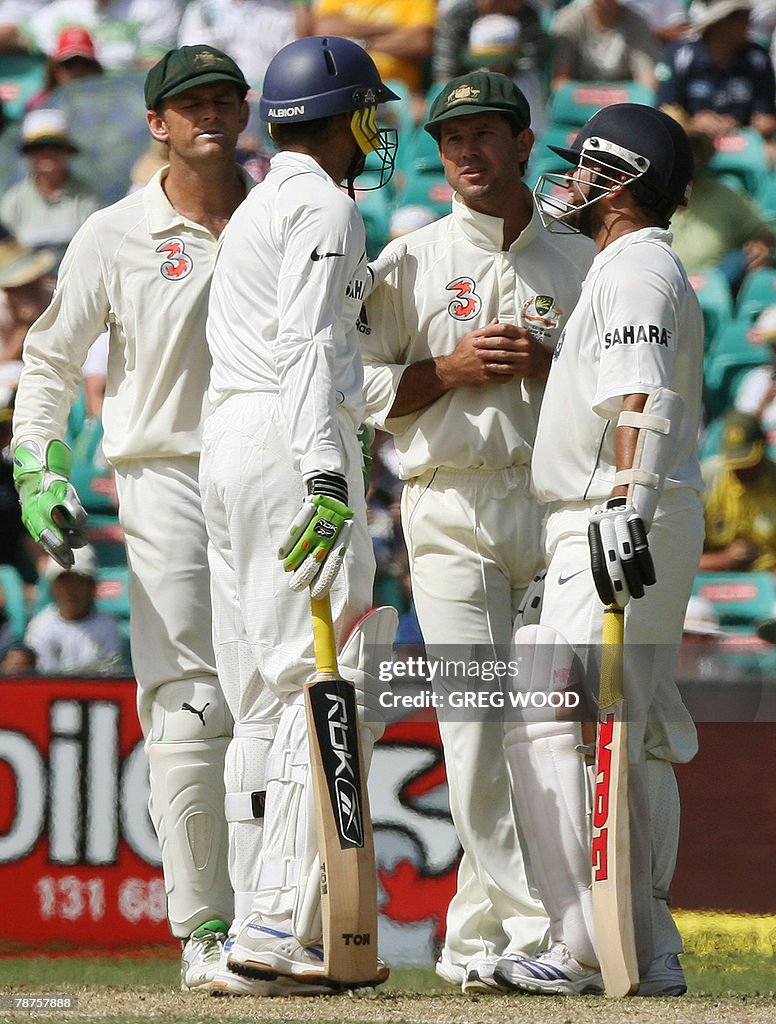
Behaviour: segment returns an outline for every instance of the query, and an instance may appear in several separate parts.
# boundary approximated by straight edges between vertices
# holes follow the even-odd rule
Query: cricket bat
[[[600,674],[595,786],[592,828],[592,901],[597,950],[606,995],[612,997],[631,995],[638,991],[639,977],[635,937],[631,875],[631,852],[628,792],[628,727],[623,685],[624,608],[611,604],[604,608],[603,641]]]
[[[354,686],[339,675],[329,595],[318,600],[311,597],[316,674],[305,686],[311,767],[316,805],[321,874],[321,898],[326,979],[348,988],[377,982],[377,883],[373,837],[366,778],[360,741]]]

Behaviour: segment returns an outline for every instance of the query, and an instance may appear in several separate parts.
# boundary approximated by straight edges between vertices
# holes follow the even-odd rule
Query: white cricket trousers
[[[278,552],[306,494],[303,481],[293,462],[285,419],[278,394],[254,393],[231,396],[210,414],[204,428],[201,483],[209,540],[216,658],[222,685],[235,721],[235,734],[227,756],[227,815],[230,825],[230,865],[235,892],[235,927],[252,911],[258,892],[279,916],[291,916],[302,883],[298,876],[298,848],[317,851],[314,821],[277,802],[277,791],[296,788],[272,782],[280,764],[293,763],[300,778],[307,761],[306,726],[293,733],[296,749],[277,749],[290,730],[278,729],[281,717],[290,715],[314,669],[309,589],[293,593]],[[340,442],[345,456],[350,506],[354,511],[354,526],[345,562],[330,594],[338,649],[357,620],[371,607],[374,565],[371,539],[367,530],[361,448],[350,421],[340,418]],[[253,795],[270,792],[265,814],[252,811]],[[316,880],[313,903],[320,899]]]
[[[530,492],[527,466],[494,471],[437,469],[407,482],[402,499],[402,518],[409,555],[414,602],[429,657],[456,658],[476,644],[479,655],[507,657],[512,640],[515,616],[522,596],[541,564],[540,507]],[[534,953],[542,943],[549,923],[543,906],[530,887],[513,808],[502,737],[504,716],[497,714],[478,721],[464,711],[444,711],[438,715],[448,780],[451,814],[464,852],[458,876],[458,889],[448,908],[444,959],[464,969],[473,957],[496,957],[518,952]]]
[[[224,816],[224,757],[231,733],[231,720],[217,679],[212,641],[207,541],[198,482],[198,458],[192,457],[121,461],[115,468],[120,521],[124,530],[128,562],[132,661],[138,688],[138,712],[150,765],[151,798],[149,808],[160,843],[172,934],[185,940],[194,928],[210,919],[231,920],[233,900],[227,869],[227,831]]]
[[[651,936],[651,955],[681,951],[681,940],[668,908],[668,892],[675,865],[679,833],[679,800],[671,762],[686,763],[697,751],[696,729],[675,685],[674,672],[681,639],[684,614],[703,547],[704,527],[701,495],[687,488],[665,490],[648,537],[658,581],[642,597],[627,604],[625,618],[624,686],[629,718],[629,759],[631,766],[631,807],[641,807],[639,818],[647,818],[643,844],[651,849],[634,850],[634,910]],[[582,653],[601,644],[603,607],[595,591],[590,570],[587,524],[593,501],[552,505],[546,526],[547,574],[540,624],[551,627]],[[650,947],[647,940],[643,959],[649,959]]]

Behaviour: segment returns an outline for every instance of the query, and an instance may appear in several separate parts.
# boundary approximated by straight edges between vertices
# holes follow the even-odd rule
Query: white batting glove
[[[644,524],[635,507],[627,504],[625,497],[610,498],[604,506],[598,506],[590,511],[588,534],[593,578],[599,598],[605,605],[614,604],[625,607],[631,598],[641,598],[644,594],[644,588],[656,582],[654,567]]]
[[[370,261],[367,265],[369,276],[366,283],[365,300],[369,296],[376,286],[382,282],[385,278],[401,261],[406,255],[407,249],[406,244],[402,243],[388,254],[378,256],[374,261]]]

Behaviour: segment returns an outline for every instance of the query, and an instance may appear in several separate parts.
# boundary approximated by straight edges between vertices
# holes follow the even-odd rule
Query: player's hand
[[[293,573],[288,583],[291,590],[297,592],[309,586],[312,597],[319,598],[327,594],[342,565],[352,529],[353,511],[347,506],[348,494],[346,478],[334,473],[324,473],[313,478],[308,482],[309,494],[291,525],[279,551],[286,572]]]
[[[464,336],[452,354],[439,360],[439,368],[446,387],[481,386],[504,382],[518,376],[524,377],[539,376],[542,366],[548,370],[552,354],[532,338],[525,329],[512,324],[502,323],[495,319],[486,325]]]
[[[14,481],[20,498],[23,523],[35,541],[66,570],[74,564],[73,548],[83,547],[87,540],[81,532],[88,518],[75,490],[69,482],[71,467],[71,450],[62,440],[52,440],[43,448],[36,441],[23,441],[15,447],[13,458]]]
[[[380,255],[374,261],[370,261],[367,265],[368,274],[364,299],[368,297],[377,285],[382,282],[385,278],[401,261],[406,255],[407,249],[406,244],[401,243],[387,255]]]
[[[598,506],[590,511],[588,533],[593,579],[600,600],[606,605],[614,603],[624,608],[631,597],[640,598],[644,596],[644,588],[657,582],[644,524],[635,507],[628,505],[625,497],[609,498],[604,506]]]

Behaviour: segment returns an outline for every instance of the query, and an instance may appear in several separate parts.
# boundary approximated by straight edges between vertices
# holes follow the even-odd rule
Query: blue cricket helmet
[[[270,62],[265,75],[260,103],[260,117],[268,123],[287,123],[308,121],[361,109],[400,98],[385,86],[372,59],[362,47],[350,40],[334,36],[296,39],[281,49]]]

